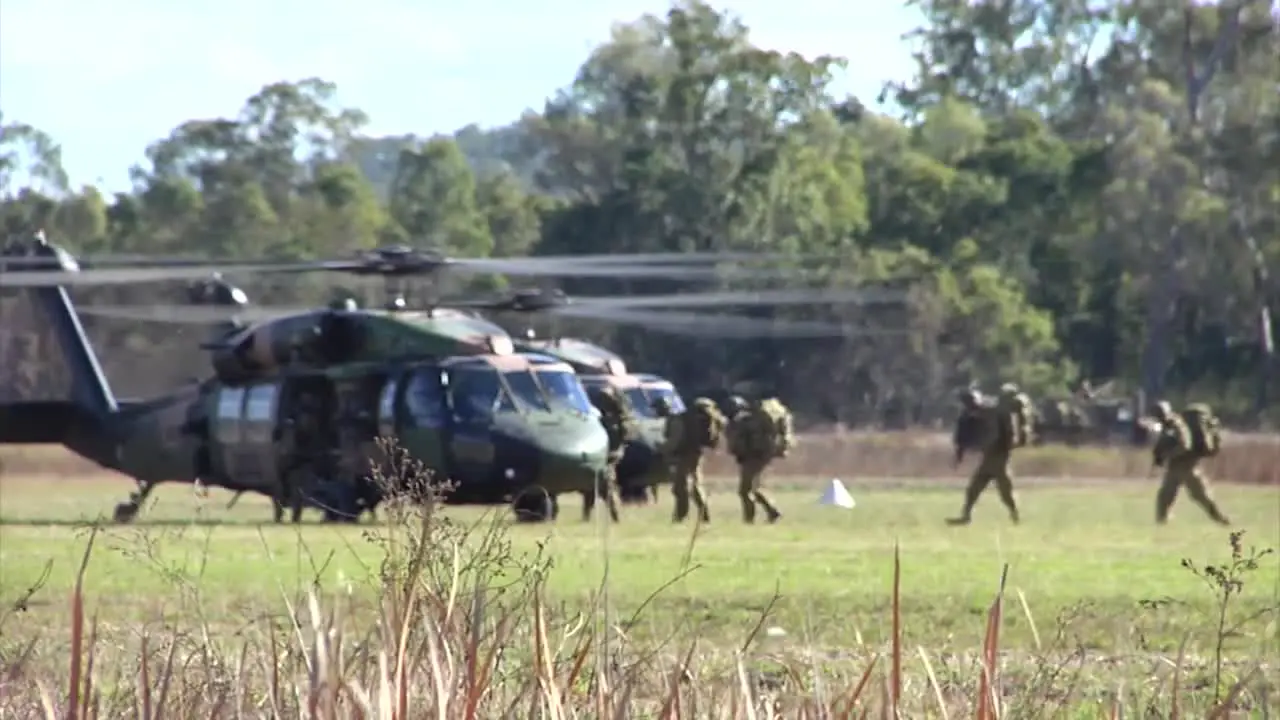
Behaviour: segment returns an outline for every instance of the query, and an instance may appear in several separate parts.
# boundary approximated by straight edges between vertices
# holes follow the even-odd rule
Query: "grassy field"
[[[634,716],[656,716],[676,699],[680,717],[739,717],[748,700],[794,718],[805,703],[834,707],[856,693],[862,708],[895,703],[911,717],[973,714],[986,650],[995,651],[1001,717],[1096,716],[1114,703],[1139,713],[1175,702],[1201,715],[1240,680],[1232,702],[1239,712],[1279,709],[1280,557],[1269,555],[1247,570],[1250,548],[1280,545],[1280,494],[1275,487],[1219,486],[1218,497],[1245,535],[1235,560],[1225,531],[1183,498],[1169,526],[1152,524],[1154,483],[1027,480],[1020,487],[1024,523],[1011,526],[994,494],[984,497],[972,527],[945,527],[961,500],[957,481],[848,481],[858,506],[850,511],[816,505],[824,478],[776,480],[775,498],[787,515],[777,526],[744,526],[730,486],[712,481],[712,524],[671,526],[668,494],[658,506],[625,509],[622,524],[583,523],[572,499],[555,526],[509,525],[504,512],[450,507],[439,518],[349,526],[274,526],[266,502],[248,497],[227,511],[227,495],[167,487],[134,525],[99,527],[83,580],[84,611],[97,622],[95,686],[106,704],[137,708],[140,658],[149,657],[152,686],[171,651],[183,682],[168,699],[205,716],[220,715],[212,688],[230,686],[233,666],[252,689],[223,702],[271,714],[262,694],[304,707],[324,678],[316,658],[328,657],[380,707],[376,688],[412,687],[419,708],[470,695],[432,685],[441,666],[457,666],[447,684],[456,690],[482,645],[502,646],[510,681],[483,701],[499,704],[499,696],[567,706],[579,695],[577,717],[606,715],[593,705],[613,672],[611,704],[625,701]],[[40,677],[55,703],[66,703],[69,666],[73,621],[68,602],[91,535],[88,525],[122,499],[131,486],[109,477],[8,476],[0,485],[0,661],[13,669],[0,717],[39,715]],[[269,692],[268,667],[292,669],[286,683],[303,689],[286,701]],[[988,616],[1007,565],[998,640],[988,633]],[[394,672],[398,628],[410,628],[405,675]],[[901,547],[900,601],[894,601],[895,546]],[[1232,578],[1215,579],[1205,566],[1227,566]]]

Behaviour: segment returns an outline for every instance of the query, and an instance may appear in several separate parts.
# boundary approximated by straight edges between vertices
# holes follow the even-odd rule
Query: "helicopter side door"
[[[487,486],[495,471],[494,462],[496,453],[492,424],[494,411],[515,411],[511,399],[501,388],[495,372],[487,370],[466,370],[452,373],[449,381],[450,389],[446,423],[448,428],[446,449],[450,471],[450,478],[459,486],[455,492],[462,497],[468,497],[472,492]]]
[[[264,489],[276,488],[279,475],[278,449],[279,431],[278,417],[280,389],[276,383],[263,383],[250,387],[245,396],[239,466],[240,478],[246,485]]]
[[[215,417],[213,417],[211,459],[214,473],[231,482],[235,482],[240,474],[240,456],[242,441],[242,417],[246,395],[246,388],[223,386],[218,392],[215,404]]]
[[[383,417],[382,434],[393,433],[398,438],[400,446],[428,468],[448,475],[449,469],[445,451],[450,423],[441,371],[436,367],[417,369],[405,374],[402,382],[389,382],[383,393]]]

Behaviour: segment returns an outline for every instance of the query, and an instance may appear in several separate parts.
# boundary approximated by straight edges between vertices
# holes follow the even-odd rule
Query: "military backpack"
[[[793,427],[793,418],[791,413],[777,398],[767,398],[761,402],[759,410],[763,416],[767,447],[772,456],[778,458],[784,457],[795,447],[795,437]]]
[[[1190,435],[1191,452],[1199,456],[1208,457],[1217,455],[1221,446],[1220,422],[1208,405],[1203,403],[1196,403],[1188,406],[1180,413],[1188,428]]]
[[[688,440],[692,446],[712,449],[718,446],[724,433],[727,424],[727,420],[716,404],[709,398],[700,397],[696,399],[687,413],[688,420],[685,424],[686,432],[690,433]]]
[[[1007,408],[1008,413],[1005,419],[1011,447],[1019,448],[1030,444],[1034,436],[1034,409],[1030,399],[1025,393],[1019,392],[1007,397]]]

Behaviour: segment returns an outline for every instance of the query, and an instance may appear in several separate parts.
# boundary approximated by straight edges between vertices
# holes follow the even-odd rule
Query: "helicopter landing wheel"
[[[542,487],[534,486],[521,492],[512,503],[512,508],[517,522],[526,523],[534,523],[545,522],[554,517],[555,513],[555,501]]]

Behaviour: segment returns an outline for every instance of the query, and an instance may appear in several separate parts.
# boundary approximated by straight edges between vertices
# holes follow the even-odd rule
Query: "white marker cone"
[[[832,478],[819,500],[819,504],[826,506],[835,506],[847,509],[851,509],[855,507],[856,503],[842,481],[837,478]]]

